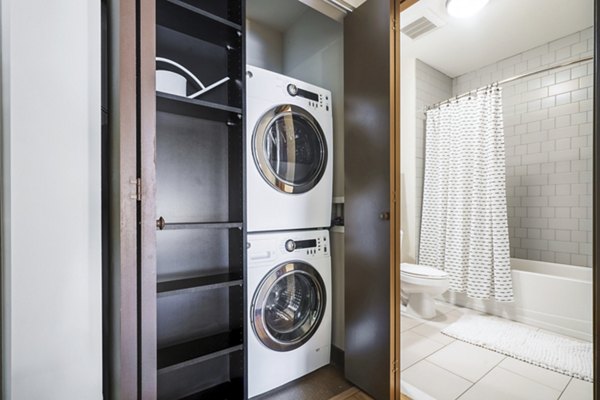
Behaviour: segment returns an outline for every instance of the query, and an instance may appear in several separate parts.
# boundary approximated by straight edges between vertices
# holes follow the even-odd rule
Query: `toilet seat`
[[[405,275],[410,276],[417,278],[435,279],[437,280],[445,279],[449,276],[445,271],[432,267],[423,265],[419,265],[407,263],[401,263],[401,275]]]

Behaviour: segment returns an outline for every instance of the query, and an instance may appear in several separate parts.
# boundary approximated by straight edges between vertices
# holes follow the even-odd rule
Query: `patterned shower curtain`
[[[445,270],[449,275],[451,291],[466,293],[470,298],[485,299],[492,298],[498,301],[513,301],[513,295],[510,262],[505,180],[505,155],[501,88],[495,85],[427,111],[426,128],[425,171],[419,258],[419,263]]]

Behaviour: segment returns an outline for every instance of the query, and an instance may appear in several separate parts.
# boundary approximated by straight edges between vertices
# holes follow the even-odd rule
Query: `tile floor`
[[[479,312],[440,302],[437,308],[439,313],[433,320],[421,320],[405,314],[401,315],[401,360],[402,380],[437,400],[521,400],[589,400],[593,398],[593,384],[579,380],[548,370],[451,338],[440,333],[442,329],[457,320],[463,315]]]

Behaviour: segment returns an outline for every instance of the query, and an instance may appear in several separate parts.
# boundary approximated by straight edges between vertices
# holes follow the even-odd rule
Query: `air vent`
[[[429,19],[425,17],[421,17],[416,20],[405,26],[406,27],[401,28],[401,32],[408,36],[410,38],[414,40],[423,35],[439,27]]]

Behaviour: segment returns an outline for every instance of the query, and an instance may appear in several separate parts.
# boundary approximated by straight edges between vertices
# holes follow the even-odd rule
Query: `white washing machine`
[[[327,230],[301,231],[248,234],[248,337],[248,396],[252,397],[276,388],[328,364],[330,360],[331,336],[331,267],[329,234]]]
[[[247,145],[246,156],[247,178],[247,223],[249,232],[303,229],[330,227],[333,177],[333,142],[331,96],[330,91],[257,67],[247,66]]]

